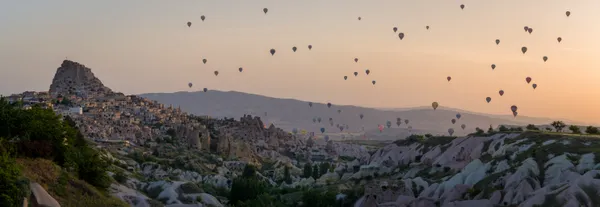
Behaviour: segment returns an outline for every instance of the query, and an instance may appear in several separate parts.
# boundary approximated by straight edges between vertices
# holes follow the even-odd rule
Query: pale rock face
[[[497,164],[495,169],[494,172],[495,173],[503,172],[504,171],[510,169],[510,165],[509,167],[507,160],[503,160],[501,161]]]
[[[478,152],[482,151],[480,147],[478,151],[474,150],[481,144],[490,139],[489,137],[465,137],[463,138],[457,138],[452,141],[452,145],[445,151],[435,160],[433,164],[438,164],[442,166],[446,166],[456,170],[460,170],[473,160],[474,160],[480,156]]]
[[[544,166],[546,167],[545,176],[545,185],[553,185],[558,184],[571,179],[568,175],[572,173],[571,169],[574,169],[574,165],[567,159],[567,155],[563,154],[564,155],[557,156],[548,161]]]
[[[587,171],[594,169],[595,163],[594,158],[595,160],[595,156],[593,153],[590,153],[582,155],[576,168],[579,173],[582,174],[586,172]]]

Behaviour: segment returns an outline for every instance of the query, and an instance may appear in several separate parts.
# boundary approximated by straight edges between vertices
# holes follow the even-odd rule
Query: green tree
[[[475,132],[476,130],[475,134],[478,135],[482,135],[486,132],[481,129],[482,128],[476,127]]]
[[[510,131],[509,128],[505,127],[507,126],[502,125],[499,127],[499,131],[501,132],[505,132]]]
[[[309,162],[305,163],[304,167],[303,176],[304,178],[308,178],[311,177],[312,173],[312,166]]]
[[[490,133],[494,133],[494,127],[493,129],[492,125],[490,125],[487,132]]]
[[[267,192],[267,184],[260,180],[255,177],[238,177],[233,181],[229,197],[230,203],[235,205],[239,203],[239,202],[243,202],[249,200],[256,199],[260,195]]]
[[[254,178],[256,175],[256,167],[254,165],[248,164],[244,167],[244,169],[242,175],[242,177],[247,178]]]
[[[319,167],[316,163],[314,166],[313,164],[313,169],[312,176],[314,179],[318,179],[320,177],[319,172],[320,174]]]
[[[564,122],[560,121],[555,121],[551,123],[551,127],[552,125],[555,129],[557,133],[558,132],[562,131],[563,128],[567,126],[566,125]]]
[[[332,191],[325,191],[325,192],[318,190],[308,190],[304,192],[303,192],[302,196],[303,206],[310,207],[328,207],[335,206],[336,202],[336,193]]]
[[[527,130],[538,130],[540,129],[535,126],[536,125],[530,124],[528,124],[526,127]]]
[[[17,207],[22,205],[23,198],[27,196],[25,191],[20,183],[19,179],[21,172],[14,158],[9,155],[8,153],[3,150],[0,150],[0,206]]]
[[[288,184],[291,184],[292,183],[292,179],[290,173],[290,168],[289,166],[285,166],[284,171],[284,182]]]
[[[319,177],[325,174],[326,174],[330,167],[330,163],[326,162],[322,162],[319,167]]]
[[[600,133],[597,127],[592,126],[588,126],[585,131],[588,134],[598,134]]]
[[[572,126],[569,126],[569,130],[573,132],[571,133],[577,134],[581,134],[581,131],[579,127],[574,125],[570,125]]]

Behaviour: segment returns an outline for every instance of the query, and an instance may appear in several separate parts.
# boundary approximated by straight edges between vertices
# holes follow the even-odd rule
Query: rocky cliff
[[[65,96],[76,95],[83,97],[87,97],[104,96],[113,93],[111,89],[103,85],[103,83],[92,73],[91,69],[82,64],[68,60],[64,60],[61,65],[57,70],[50,86],[49,92],[53,97],[57,97],[59,95]]]

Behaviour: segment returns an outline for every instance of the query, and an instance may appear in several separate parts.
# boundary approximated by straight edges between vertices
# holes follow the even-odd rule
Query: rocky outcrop
[[[49,89],[50,95],[55,98],[59,95],[66,97],[73,95],[77,95],[83,97],[91,97],[104,96],[113,93],[111,89],[103,85],[103,83],[92,73],[91,69],[86,67],[86,66],[76,62],[68,60],[64,60],[56,72]]]

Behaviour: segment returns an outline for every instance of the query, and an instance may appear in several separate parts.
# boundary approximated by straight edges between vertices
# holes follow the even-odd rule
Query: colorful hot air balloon
[[[524,31],[527,32],[528,32],[529,28],[528,26],[524,26]]]
[[[404,120],[405,124],[408,124],[410,122],[408,121],[410,120],[406,119]]]
[[[358,58],[354,58],[354,61],[357,62],[358,62],[359,59]]]
[[[566,11],[565,13],[567,17],[569,17],[571,13],[570,11]]]
[[[536,89],[537,88],[537,84],[533,83],[535,84],[532,84],[533,89]]]
[[[456,123],[456,119],[451,119],[452,124],[455,124]]]
[[[511,107],[511,111],[513,111],[514,112],[518,110],[518,107],[516,105],[512,105]]]
[[[243,70],[243,68],[241,66],[238,70],[240,71],[238,72],[242,72]]]
[[[308,103],[309,107],[312,107],[313,103],[311,102]]]
[[[204,65],[205,64],[207,63],[207,59],[203,59],[202,61]]]
[[[339,126],[340,132],[343,131],[344,127],[345,126]]]
[[[329,135],[326,135],[324,138],[324,139],[327,143],[330,139]]]
[[[358,72],[357,72],[352,73],[355,75],[355,78],[358,74]]]
[[[529,27],[527,31],[530,35],[533,31],[533,30],[530,26],[530,29]]]
[[[393,27],[393,31],[396,33],[398,29],[397,27]]]
[[[295,47],[292,47],[293,52],[296,52],[297,48],[298,47],[293,46]]]
[[[401,41],[402,39],[403,41],[404,35],[405,37],[404,33],[399,33],[399,35],[398,35]]]
[[[383,131],[384,127],[383,125],[379,125],[378,128],[380,131],[381,133]]]
[[[456,116],[457,119],[459,119],[463,116],[459,113],[457,113]]]
[[[328,108],[329,108],[333,105],[331,103],[327,103]]]
[[[447,76],[447,80],[448,82],[452,79],[451,76]]]
[[[460,5],[461,10],[465,8],[465,5],[463,4]]]
[[[527,51],[527,47],[522,47],[521,50],[524,55]]]
[[[387,121],[386,124],[387,127],[390,128],[392,124],[391,121]]]
[[[308,49],[311,50],[313,46],[312,45],[308,45]]]
[[[368,76],[370,74],[370,70],[368,69],[366,69],[365,72]]]
[[[547,56],[543,56],[543,60],[545,63],[548,59],[548,57]]]
[[[399,120],[398,119],[396,123],[398,127],[401,125],[401,121]]]
[[[348,77],[346,76],[344,76],[344,80],[347,80]]]
[[[465,124],[462,124],[461,127],[463,130],[467,127],[466,126]]]
[[[218,76],[219,72],[218,71],[214,71],[214,75],[217,76]]]
[[[372,84],[375,85],[376,83],[375,79],[374,81],[373,79]]]
[[[313,117],[312,121],[314,122],[312,123],[316,123],[317,119],[316,121],[316,117]]]
[[[188,83],[188,87],[190,88],[194,85],[191,83],[192,82]]]
[[[322,117],[318,117],[317,120],[319,123],[320,123],[322,119],[320,118]]]
[[[207,88],[203,88],[203,91],[206,92],[209,90]]]
[[[361,114],[359,116],[361,120],[365,117],[363,116],[365,115]]]
[[[503,90],[500,90],[499,93],[500,96],[503,96],[504,92]]]
[[[491,67],[493,70],[497,67],[496,66],[495,64],[492,64]]]
[[[496,39],[495,42],[498,46],[500,42],[500,39]]]
[[[323,134],[325,132],[325,128],[320,128],[320,130]]]
[[[266,15],[268,11],[268,8],[263,8],[263,11]]]
[[[433,102],[432,105],[433,109],[436,110],[438,108],[439,104],[437,102]]]
[[[270,54],[273,56],[275,54],[276,50],[274,49],[270,49]]]
[[[187,26],[190,27],[191,27],[192,23],[191,22],[187,22]]]
[[[557,40],[559,43],[563,40],[562,39],[561,37],[558,37]]]
[[[516,111],[515,112],[514,110],[513,115],[515,118],[518,114],[518,112]]]
[[[529,84],[530,83],[532,79],[530,77],[526,77],[526,82]]]
[[[449,128],[448,131],[448,132],[450,135],[451,137],[453,135],[454,131],[454,129],[453,128]]]
[[[491,102],[491,97],[486,97],[486,102],[489,103]]]

